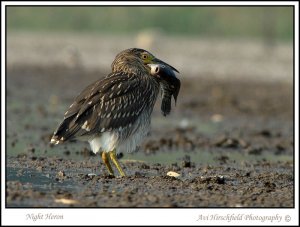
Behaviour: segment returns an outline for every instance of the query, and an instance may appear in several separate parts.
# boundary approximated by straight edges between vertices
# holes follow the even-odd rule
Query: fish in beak
[[[180,90],[180,84],[181,86],[180,80],[176,77],[175,72],[178,72],[175,68],[161,61],[159,62],[161,63],[149,64],[148,65],[150,68],[150,74],[158,79],[160,83],[162,98],[161,111],[164,116],[168,115],[171,111],[171,102],[172,96],[173,96],[176,105],[177,98]]]

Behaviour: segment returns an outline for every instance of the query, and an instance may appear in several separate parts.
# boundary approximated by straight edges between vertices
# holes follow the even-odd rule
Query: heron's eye
[[[142,56],[143,61],[144,60],[148,59],[148,55],[144,54]]]

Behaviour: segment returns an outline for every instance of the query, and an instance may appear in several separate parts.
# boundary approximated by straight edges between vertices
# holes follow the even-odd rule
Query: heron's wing
[[[122,73],[114,73],[103,79],[99,80],[85,88],[78,96],[65,114],[64,119],[54,133],[51,142],[54,143],[59,143],[72,138],[99,133],[116,129],[121,129],[130,124],[133,124],[147,105],[145,98],[150,96],[147,82],[141,79],[134,74],[130,75]]]

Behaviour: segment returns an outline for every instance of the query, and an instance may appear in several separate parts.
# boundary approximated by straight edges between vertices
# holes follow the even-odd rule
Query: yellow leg
[[[108,170],[110,175],[114,176],[114,173],[109,161],[109,157],[107,152],[103,151],[101,156],[103,161],[106,166]]]
[[[121,176],[126,176],[124,172],[121,167],[116,155],[116,151],[114,150],[110,152],[109,152],[111,160],[112,160],[119,172]]]

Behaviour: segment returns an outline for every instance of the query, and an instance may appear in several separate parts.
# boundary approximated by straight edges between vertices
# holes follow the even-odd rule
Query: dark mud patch
[[[66,159],[56,158],[46,158],[42,160],[34,160],[28,158],[9,158],[6,199],[8,207],[117,207],[293,207],[293,166],[291,162],[280,162],[274,163],[266,162],[257,162],[250,165],[235,165],[234,163],[217,165],[199,165],[184,167],[179,164],[173,165],[148,164],[128,161],[122,164],[128,176],[122,178],[108,176],[106,171],[98,159],[94,158],[84,161],[78,161],[74,162]],[[167,176],[167,172],[175,170],[180,176],[176,178]]]

